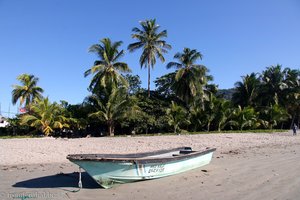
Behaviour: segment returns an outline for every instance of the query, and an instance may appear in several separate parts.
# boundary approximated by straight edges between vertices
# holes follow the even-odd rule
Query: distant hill
[[[217,97],[218,96],[222,97],[227,100],[231,100],[234,92],[235,92],[235,89],[233,88],[229,88],[231,89],[219,89],[217,93]]]

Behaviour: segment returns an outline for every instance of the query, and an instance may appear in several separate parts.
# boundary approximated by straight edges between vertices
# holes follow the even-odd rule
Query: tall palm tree
[[[174,67],[177,69],[175,77],[175,81],[173,85],[173,88],[177,96],[182,100],[188,104],[192,101],[197,94],[203,97],[204,93],[203,86],[206,85],[208,80],[213,78],[206,75],[208,70],[205,66],[194,63],[199,59],[202,59],[202,54],[195,49],[192,50],[188,48],[184,48],[182,53],[179,52],[175,54],[174,59],[178,60],[178,62],[169,62],[166,66],[168,69]]]
[[[26,74],[22,74],[17,77],[17,78],[21,83],[23,85],[13,85],[12,98],[12,103],[15,105],[19,99],[19,102],[21,107],[24,103],[26,105],[24,106],[29,106],[34,100],[35,99],[42,99],[42,94],[44,90],[41,87],[37,86],[39,79],[33,75]]]
[[[100,59],[95,61],[93,66],[84,73],[85,77],[91,74],[94,75],[89,86],[89,88],[93,93],[97,91],[101,87],[106,89],[106,90],[110,91],[118,86],[118,84],[122,84],[128,86],[126,79],[120,73],[132,72],[127,64],[123,62],[119,62],[119,60],[124,54],[124,50],[119,51],[118,49],[121,45],[123,41],[113,42],[108,38],[105,38],[100,41],[100,44],[94,44],[89,48],[89,52],[93,52],[97,54]]]
[[[37,130],[41,131],[47,136],[53,132],[54,132],[54,129],[61,129],[65,127],[69,127],[69,119],[65,117],[64,110],[59,104],[55,103],[51,103],[48,98],[43,98],[45,99],[35,101],[35,102],[30,105],[31,114],[27,113],[28,114],[21,115],[21,124],[26,125],[37,128]]]
[[[165,60],[163,54],[168,52],[166,51],[171,49],[171,45],[167,44],[167,42],[161,39],[167,37],[167,32],[168,31],[164,30],[160,33],[158,29],[161,27],[157,24],[155,19],[151,19],[153,20],[140,21],[141,29],[136,27],[132,29],[133,33],[131,37],[138,40],[138,42],[133,43],[128,46],[128,51],[132,52],[138,49],[143,49],[142,54],[139,61],[142,68],[144,65],[146,69],[147,67],[148,69],[148,97],[150,97],[150,68],[154,68],[154,66],[156,63],[156,58],[159,58],[163,63]]]
[[[285,76],[281,65],[275,65],[277,66],[272,66],[268,67],[265,71],[263,71],[261,76],[262,84],[261,88],[260,89],[260,93],[259,97],[261,102],[262,102],[263,106],[268,106],[272,105],[277,104],[283,105],[284,101],[283,103],[284,98],[280,98],[283,96],[283,91],[287,88],[287,84],[284,82]]]
[[[300,117],[300,70],[285,68],[284,70],[285,78],[284,82],[286,83],[287,87],[284,91],[284,93],[283,97],[286,97],[284,105],[283,105],[291,116],[292,117],[291,126],[291,128],[298,116],[298,125],[299,127]]]
[[[240,81],[235,83],[235,92],[233,95],[232,99],[234,103],[234,104],[239,105],[243,108],[249,106],[254,106],[256,97],[257,97],[260,84],[260,82],[258,78],[256,76],[258,75],[254,73],[249,74],[251,75],[242,76],[242,82]]]

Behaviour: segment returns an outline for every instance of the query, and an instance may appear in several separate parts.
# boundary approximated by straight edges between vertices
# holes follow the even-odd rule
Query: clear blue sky
[[[165,57],[167,61],[162,65],[159,61],[152,72],[152,80],[172,71],[165,68],[166,64],[171,61],[175,53],[181,51],[185,47],[194,48],[201,52],[204,56],[200,63],[207,66],[214,78],[214,83],[219,85],[219,88],[232,88],[235,82],[241,80],[241,76],[254,72],[260,72],[270,65],[281,64],[285,67],[300,69],[300,0],[206,0],[153,0],[149,1],[137,0],[112,0],[108,1],[90,0],[0,0],[0,102],[2,111],[7,111],[11,100],[12,84],[19,84],[15,77],[23,73],[32,74],[40,78],[39,86],[45,89],[44,95],[49,97],[51,101],[65,100],[72,104],[81,103],[88,94],[87,88],[91,77],[84,78],[83,73],[90,67],[97,58],[94,54],[88,52],[89,47],[105,37],[109,37],[114,41],[124,41],[122,48],[126,49],[128,44],[135,41],[130,37],[132,28],[138,26],[140,20],[156,18],[162,30],[167,28],[168,34],[166,41],[174,47]],[[134,74],[138,74],[142,81],[142,86],[146,88],[147,80],[147,70],[141,69],[138,63],[140,52],[125,54],[122,60],[130,65]],[[17,108],[11,105],[11,111],[16,112]]]

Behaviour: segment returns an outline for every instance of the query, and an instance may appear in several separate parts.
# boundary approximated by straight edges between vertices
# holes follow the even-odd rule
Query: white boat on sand
[[[213,152],[217,149],[213,148],[202,151],[194,151],[189,147],[181,147],[173,149],[142,153],[132,154],[76,154],[68,155],[67,159],[76,164],[81,168],[83,168],[96,182],[104,188],[109,188],[116,184],[127,183],[137,181],[160,178],[180,173],[200,167],[209,164],[212,158]]]

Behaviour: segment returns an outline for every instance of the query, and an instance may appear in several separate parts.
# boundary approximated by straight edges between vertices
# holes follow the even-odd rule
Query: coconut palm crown
[[[123,73],[131,72],[131,70],[127,64],[123,62],[119,62],[119,60],[124,54],[124,50],[119,51],[118,49],[121,45],[123,41],[112,42],[109,38],[105,38],[100,41],[100,44],[94,44],[89,48],[89,52],[93,52],[97,54],[100,59],[95,61],[93,66],[84,73],[85,77],[93,73],[93,77],[89,86],[89,89],[93,92],[100,88],[104,88],[110,91],[118,86],[119,83],[125,86],[129,86],[127,82],[121,75]]]
[[[55,103],[51,103],[47,97],[41,100],[36,100],[35,102],[30,105],[31,114],[27,113],[23,115],[21,115],[21,124],[23,125],[27,125],[35,128],[43,133],[47,136],[53,132],[54,132],[54,129],[58,129],[67,128],[69,127],[69,119],[65,117],[64,110],[59,104]]]
[[[249,106],[255,106],[256,100],[258,93],[260,82],[258,78],[256,73],[251,73],[250,75],[242,76],[242,81],[239,81],[235,83],[235,92],[233,95],[232,100],[236,105],[240,105],[243,108]]]
[[[175,77],[175,81],[173,85],[173,89],[178,97],[185,102],[188,103],[198,94],[203,95],[203,88],[202,86],[206,84],[209,79],[213,79],[205,74],[209,71],[205,66],[194,63],[199,59],[202,59],[202,54],[195,49],[184,48],[182,53],[179,52],[175,54],[174,59],[178,60],[178,62],[169,62],[166,66],[168,69],[174,67],[177,69]]]
[[[21,107],[24,103],[26,107],[36,99],[42,99],[42,94],[44,90],[41,87],[37,86],[39,79],[33,75],[26,74],[22,74],[17,77],[17,78],[21,83],[23,85],[13,85],[12,98],[12,103],[15,105],[19,99],[19,101]]]
[[[142,55],[140,56],[140,60],[139,60],[141,68],[143,67],[148,68],[148,97],[150,97],[150,68],[154,68],[154,66],[156,63],[156,58],[159,58],[163,63],[165,60],[163,54],[169,52],[167,51],[171,49],[171,45],[167,44],[167,42],[161,39],[167,37],[167,32],[168,31],[164,30],[160,32],[159,31],[160,26],[157,24],[155,19],[151,19],[153,20],[140,21],[141,28],[134,27],[132,30],[133,33],[131,37],[139,41],[134,43],[133,43],[128,46],[128,51],[132,52],[138,49],[142,49]]]

